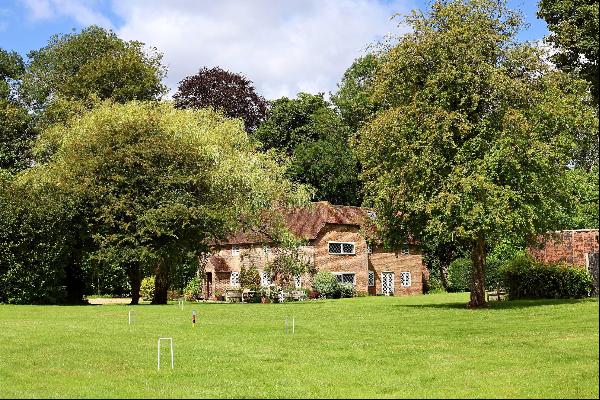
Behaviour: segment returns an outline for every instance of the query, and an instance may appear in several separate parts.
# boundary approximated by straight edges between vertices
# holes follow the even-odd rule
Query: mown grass
[[[399,298],[375,297],[282,304],[186,304],[183,311],[175,304],[164,306],[141,306],[109,305],[72,307],[0,305],[0,397],[295,397],[528,397],[599,398],[598,300],[500,302],[485,310],[465,310],[468,294],[440,294]],[[158,337],[174,337],[175,369],[171,371],[166,349],[161,370],[156,371],[157,341]],[[294,335],[284,333],[284,316],[295,316],[296,330]],[[198,327],[192,328],[191,309],[198,310]],[[134,324],[128,325],[128,310],[134,310]]]

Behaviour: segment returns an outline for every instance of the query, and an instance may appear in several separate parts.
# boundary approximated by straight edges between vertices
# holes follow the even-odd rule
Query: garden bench
[[[507,293],[506,289],[503,288],[499,286],[498,285],[495,291],[486,291],[486,301],[489,301],[490,298],[495,297],[496,297],[497,301],[501,300],[506,297]]]
[[[225,292],[225,300],[228,302],[240,302],[242,301],[242,297],[243,295],[241,290],[231,289],[227,289]]]

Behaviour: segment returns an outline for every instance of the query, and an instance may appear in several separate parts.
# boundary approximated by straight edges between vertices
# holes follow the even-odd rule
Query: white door
[[[387,296],[393,295],[394,293],[394,273],[392,272],[383,272],[382,275],[382,293]]]

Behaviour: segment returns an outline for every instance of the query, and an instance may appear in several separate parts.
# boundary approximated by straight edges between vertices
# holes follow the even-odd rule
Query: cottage
[[[307,244],[300,249],[316,270],[327,270],[335,274],[340,282],[354,284],[356,291],[362,291],[371,295],[393,295],[397,296],[423,293],[423,279],[429,275],[419,250],[414,244],[407,244],[397,252],[389,252],[377,245],[369,246],[362,229],[374,214],[365,208],[349,206],[332,205],[327,202],[317,202],[308,207],[288,210],[283,215],[287,228],[298,237],[303,238]],[[262,285],[269,286],[269,275],[262,270],[268,261],[272,261],[275,253],[274,244],[264,237],[257,235],[239,234],[222,243],[219,250],[209,257],[205,270],[204,290],[209,298],[214,297],[215,291],[222,291],[227,288],[239,286],[239,275],[242,265],[246,267],[253,265],[259,269]],[[311,277],[306,274],[295,278],[296,288],[311,288]]]

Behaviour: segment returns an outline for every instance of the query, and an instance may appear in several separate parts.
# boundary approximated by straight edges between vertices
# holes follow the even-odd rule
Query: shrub
[[[453,292],[468,291],[470,290],[471,268],[471,260],[467,258],[460,258],[455,260],[449,265],[448,272],[448,277],[449,291]]]
[[[449,291],[451,292],[470,291],[470,286],[472,266],[472,261],[468,258],[460,258],[453,261],[450,265],[448,271],[448,277]],[[485,282],[486,290],[495,289],[502,280],[499,271],[502,262],[500,259],[488,257],[486,260],[485,271]],[[432,277],[428,290],[432,293],[435,293],[433,285],[437,285],[437,282],[434,282]],[[443,290],[440,280],[439,288]]]
[[[321,295],[327,298],[334,298],[339,297],[340,293],[340,285],[337,279],[331,272],[325,270],[317,272],[313,279],[313,289]]]
[[[320,298],[320,294],[319,292],[315,290],[311,290],[308,295],[308,298],[312,300]]]
[[[202,280],[197,277],[193,277],[187,284],[184,289],[184,297],[186,301],[195,301],[201,298],[202,294]]]
[[[423,292],[431,294],[436,293],[441,293],[445,292],[440,278],[430,276],[429,279],[423,279]]]
[[[340,297],[345,298],[349,298],[354,297],[355,291],[354,285],[346,283],[347,284],[341,284],[339,285],[339,289]]]
[[[367,291],[356,291],[355,293],[355,297],[368,297],[368,295],[369,295]]]
[[[140,297],[144,300],[148,301],[152,299],[154,293],[155,285],[155,278],[154,276],[150,276],[143,279],[141,283],[140,292]]]
[[[561,298],[578,298],[587,297],[591,286],[592,278],[584,268],[560,263],[547,264],[535,261],[531,256],[525,255],[517,257],[503,266],[500,271],[504,284],[508,291],[508,297],[512,300],[518,299]]]

